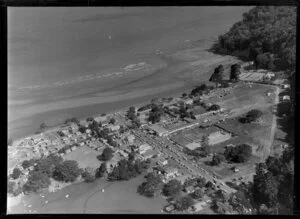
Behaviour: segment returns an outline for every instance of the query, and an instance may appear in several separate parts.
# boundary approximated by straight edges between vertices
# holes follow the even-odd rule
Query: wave
[[[92,74],[81,76],[78,77],[68,81],[60,81],[49,84],[37,85],[18,87],[15,89],[22,90],[36,90],[48,88],[52,88],[61,87],[74,84],[79,83],[86,81],[95,80],[103,78],[108,78],[116,76],[122,76],[126,73],[129,73],[135,71],[142,70],[146,70],[150,69],[150,65],[144,62],[139,62],[141,63],[134,64],[130,64],[123,68],[121,68],[121,71],[107,73],[105,74],[102,73]],[[11,86],[10,84],[10,88],[13,88],[12,84]]]

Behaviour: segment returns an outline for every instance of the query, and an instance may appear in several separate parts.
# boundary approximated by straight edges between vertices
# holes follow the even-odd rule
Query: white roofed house
[[[168,130],[167,130],[162,127],[155,124],[154,124],[150,126],[149,125],[149,129],[150,129],[155,132],[158,136],[164,136],[168,134]]]
[[[178,176],[178,169],[174,167],[168,167],[170,168],[166,168],[165,171],[165,176],[167,180],[176,176],[177,174]]]
[[[161,156],[159,158],[158,156],[157,163],[162,166],[163,166],[168,164],[168,160]]]
[[[153,157],[154,156],[158,154],[158,152],[154,150],[148,150],[144,153],[142,154],[144,155],[142,155],[145,160],[146,160]]]
[[[135,139],[135,136],[131,134],[132,135],[128,135],[127,137],[127,141],[130,143],[133,143]]]
[[[143,144],[139,146],[138,149],[140,154],[142,154],[146,152],[147,150],[151,150],[153,148],[148,144]]]
[[[290,101],[290,96],[286,95],[282,97],[282,100],[285,100]]]
[[[185,102],[183,103],[192,105],[193,103],[193,99],[189,98],[188,98],[183,101]]]
[[[120,127],[119,125],[109,125],[110,126],[108,128],[112,131],[117,131],[121,128]]]

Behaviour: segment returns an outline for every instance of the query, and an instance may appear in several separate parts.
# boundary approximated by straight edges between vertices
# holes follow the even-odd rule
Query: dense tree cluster
[[[128,180],[135,177],[139,175],[148,169],[150,164],[150,160],[143,161],[137,160],[135,162],[123,159],[119,161],[117,166],[115,167],[114,168],[112,172],[108,174],[108,180],[112,181],[121,180]]]
[[[164,109],[159,105],[155,104],[153,104],[151,110],[149,114],[149,116],[148,120],[154,124],[155,123],[159,122],[161,117],[164,113]]]
[[[50,183],[50,179],[46,174],[39,171],[31,171],[27,181],[23,186],[23,190],[25,193],[30,192],[37,192],[42,189],[47,188],[49,187]]]
[[[159,195],[161,190],[163,186],[163,184],[161,176],[158,174],[156,174],[153,172],[149,173],[145,176],[145,177],[147,181],[142,183],[138,188],[138,193],[147,197],[153,197]]]
[[[88,167],[86,167],[82,173],[81,174],[81,175],[84,180],[84,181],[89,183],[94,181],[96,179],[95,172],[92,168]]]
[[[187,195],[188,196],[179,196],[175,198],[174,203],[175,209],[179,211],[183,211],[188,209],[193,206],[194,202],[193,198],[191,196]]]
[[[234,147],[228,147],[225,149],[224,156],[225,156],[227,161],[229,161],[237,163],[242,163],[248,161],[252,154],[252,147],[249,145],[245,144],[241,144]]]
[[[163,189],[163,193],[164,195],[169,197],[170,196],[175,196],[179,194],[183,188],[183,186],[180,181],[176,180],[177,179],[173,179],[168,182],[168,183],[164,185]]]
[[[265,205],[269,213],[275,213],[279,211],[277,210],[285,209],[284,213],[288,212],[292,213],[294,204],[293,202],[294,190],[293,192],[294,184],[294,150],[291,146],[287,148],[279,158],[271,157],[271,156],[263,163],[258,164],[256,168],[256,172],[254,176],[252,189],[254,202],[256,203],[257,207]],[[258,208],[258,211],[265,208],[260,209]]]
[[[295,68],[296,52],[296,7],[288,6],[258,6],[243,15],[243,20],[233,25],[229,32],[219,37],[218,44],[213,48],[216,52],[234,55],[246,60],[254,61],[256,68],[262,68],[273,69],[274,67],[285,68]]]
[[[69,182],[74,182],[77,178],[82,172],[78,165],[78,162],[74,160],[66,160],[56,166],[53,172],[53,173],[52,177],[56,180],[58,181]]]

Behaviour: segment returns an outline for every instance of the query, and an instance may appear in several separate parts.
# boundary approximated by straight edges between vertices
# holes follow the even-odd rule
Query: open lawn
[[[234,109],[243,107],[247,105],[252,105],[254,104],[259,105],[263,105],[268,104],[268,99],[270,98],[266,96],[266,93],[272,89],[272,87],[258,84],[245,85],[241,84],[235,88],[232,93],[222,98],[218,104],[222,107],[228,109]]]
[[[101,151],[96,151],[86,146],[81,146],[83,147],[79,147],[75,150],[64,156],[64,160],[75,160],[80,164],[78,165],[82,168],[88,167],[97,168],[99,167],[101,163],[97,158],[98,155],[102,153]]]

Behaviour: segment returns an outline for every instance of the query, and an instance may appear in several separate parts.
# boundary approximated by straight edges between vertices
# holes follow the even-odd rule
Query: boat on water
[[[102,193],[103,192],[106,190],[102,189]]]

